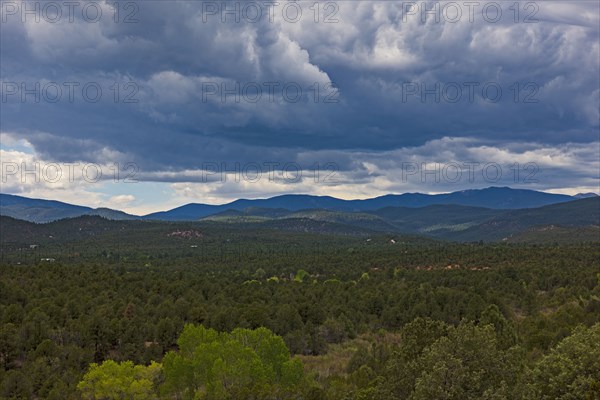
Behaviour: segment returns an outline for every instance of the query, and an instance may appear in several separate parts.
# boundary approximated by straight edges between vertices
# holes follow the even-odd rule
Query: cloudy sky
[[[2,165],[2,192],[142,213],[170,208],[189,202],[221,203],[238,198],[266,197],[284,193],[305,193],[364,199],[387,193],[420,192],[434,193],[492,186],[507,186],[544,190],[559,193],[598,192],[600,164],[600,3],[596,1],[460,2],[344,1],[319,2],[124,1],[26,2],[1,0],[0,150]]]

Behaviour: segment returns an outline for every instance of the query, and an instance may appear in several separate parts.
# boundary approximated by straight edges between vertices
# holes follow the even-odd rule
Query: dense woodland
[[[526,399],[600,399],[600,249],[597,243],[562,244],[450,243],[421,238],[383,235],[361,236],[254,230],[238,227],[150,224],[133,227],[96,218],[63,222],[49,231],[13,220],[3,220],[0,286],[0,396],[5,399]]]

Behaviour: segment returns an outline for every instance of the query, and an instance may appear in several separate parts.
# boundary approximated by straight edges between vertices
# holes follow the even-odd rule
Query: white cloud
[[[117,195],[109,198],[107,202],[109,208],[123,209],[125,207],[129,206],[132,202],[136,200],[135,196],[131,195]]]

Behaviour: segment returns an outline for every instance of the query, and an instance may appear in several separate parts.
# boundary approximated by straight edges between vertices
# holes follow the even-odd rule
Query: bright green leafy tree
[[[91,364],[90,368],[84,376],[83,380],[78,384],[78,388],[84,399],[117,399],[150,400],[158,399],[156,392],[156,385],[161,372],[161,365],[154,362],[148,366],[136,365],[130,361],[119,363],[111,360],[107,360],[101,364]]]
[[[165,382],[162,392],[165,396],[187,399],[210,399],[265,398],[270,394],[296,389],[304,379],[303,367],[299,359],[292,359],[283,339],[265,328],[259,328],[255,330],[237,329],[230,333],[219,333],[212,329],[207,329],[200,325],[186,325],[178,341],[180,352],[168,352],[163,359]]]

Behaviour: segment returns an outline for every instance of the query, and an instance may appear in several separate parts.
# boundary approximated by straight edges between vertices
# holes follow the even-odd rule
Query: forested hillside
[[[0,377],[2,398],[87,399],[253,399],[547,399],[596,398],[599,393],[600,249],[594,243],[561,245],[450,243],[409,236],[355,236],[247,228],[252,225],[228,226],[218,223],[176,225],[143,221],[110,221],[92,216],[43,226],[4,218],[2,227]]]

